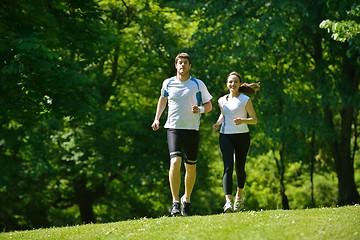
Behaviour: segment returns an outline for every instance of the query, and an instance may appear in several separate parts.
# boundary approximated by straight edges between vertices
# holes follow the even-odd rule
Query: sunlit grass
[[[205,216],[177,217],[165,217],[153,219],[144,218],[136,220],[132,220],[103,224],[92,224],[77,226],[57,228],[41,229],[29,231],[19,231],[0,234],[0,239],[25,239],[29,240],[52,239],[82,239],[86,240],[97,239],[290,239],[360,239],[360,205],[335,208],[321,208],[301,210],[290,210],[250,211],[238,213],[224,214]]]

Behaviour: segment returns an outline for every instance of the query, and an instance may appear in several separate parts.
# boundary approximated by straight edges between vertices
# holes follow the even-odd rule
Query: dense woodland
[[[197,180],[192,198],[192,207],[196,214],[201,215],[221,213],[224,200],[221,182],[223,168],[218,145],[218,134],[210,131],[219,114],[218,98],[228,92],[224,80],[230,71],[239,71],[246,82],[261,82],[261,90],[252,98],[259,122],[250,127],[252,142],[247,163],[246,210],[275,209],[298,209],[359,203],[360,178],[359,127],[360,31],[360,6],[355,0],[343,1],[334,0],[244,1],[209,0],[204,1],[118,0],[3,0],[0,6],[0,222],[1,231],[102,222],[109,222],[144,217],[158,217],[167,215],[171,203],[168,175],[169,160],[165,129],[153,133],[150,126],[153,121],[162,81],[175,74],[174,59],[178,52],[188,52],[192,58],[192,75],[204,81],[213,97],[213,111],[202,116],[200,155],[198,161]],[[166,112],[160,121],[164,125]]]

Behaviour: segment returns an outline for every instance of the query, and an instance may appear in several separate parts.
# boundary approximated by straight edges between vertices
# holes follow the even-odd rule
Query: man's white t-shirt
[[[200,90],[201,94],[202,102],[205,103],[209,102],[213,98],[208,91],[206,86],[201,80],[190,77],[188,80],[184,81],[179,80],[175,77],[169,78],[165,80],[162,85],[161,92],[161,96],[168,98],[168,115],[167,120],[164,127],[167,128],[180,129],[199,130],[200,122],[200,113],[192,113],[192,105],[198,105],[198,103],[196,95]]]
[[[248,125],[243,123],[243,124],[236,125],[233,121],[234,117],[238,117],[245,118],[247,117],[247,112],[245,108],[246,104],[249,99],[249,97],[244,94],[241,93],[237,98],[231,98],[226,95],[219,98],[218,102],[222,109],[222,111],[224,118],[222,124],[220,128],[220,133],[227,134],[244,133],[249,132]]]

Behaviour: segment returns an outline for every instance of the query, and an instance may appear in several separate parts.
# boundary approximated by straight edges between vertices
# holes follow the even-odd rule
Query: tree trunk
[[[338,179],[338,205],[345,205],[359,203],[359,194],[356,187],[354,175],[354,162],[351,156],[351,140],[353,117],[356,105],[351,102],[355,100],[355,96],[359,85],[359,77],[350,61],[345,54],[342,56],[343,62],[343,70],[342,68],[343,75],[339,81],[338,85],[342,87],[338,88],[342,106],[340,111],[341,121],[338,132],[334,124],[334,115],[329,106],[324,106],[324,122],[328,129],[332,132],[334,136],[328,140],[329,146],[330,146],[335,163],[335,169]],[[343,52],[347,52],[345,48]]]
[[[81,176],[75,184],[75,198],[77,203],[79,207],[81,219],[83,223],[95,223],[95,216],[93,210],[93,203],[94,199],[93,197],[93,193],[86,188],[86,181],[85,177]]]
[[[315,207],[316,206],[314,196],[314,186],[313,179],[315,164],[315,133],[313,129],[311,139],[311,151],[310,168],[310,205],[311,207]]]
[[[350,205],[354,204],[359,203],[359,194],[356,187],[354,176],[354,164],[351,158],[350,147],[350,141],[351,125],[351,121],[352,115],[348,116],[352,112],[351,109],[345,109],[342,113],[342,127],[340,133],[339,140],[332,141],[332,152],[335,162],[335,169],[337,174],[338,180],[338,205]]]
[[[280,159],[276,158],[274,150],[273,151],[274,156],[279,174],[280,178],[279,180],[280,182],[280,191],[282,202],[282,206],[284,210],[288,210],[290,209],[288,200],[285,189],[286,190],[284,182],[285,169],[284,154],[284,144],[281,145],[280,154]]]
[[[354,160],[351,156],[351,141],[352,131],[351,127],[353,123],[353,117],[355,110],[356,104],[352,104],[347,100],[354,99],[359,85],[359,75],[354,68],[349,59],[346,55],[343,55],[343,70],[344,76],[341,85],[343,90],[341,94],[343,105],[341,112],[341,126],[338,141],[335,142],[335,150],[334,155],[336,172],[338,177],[338,188],[339,194],[338,205],[345,205],[359,203],[360,197],[355,183],[354,172]]]

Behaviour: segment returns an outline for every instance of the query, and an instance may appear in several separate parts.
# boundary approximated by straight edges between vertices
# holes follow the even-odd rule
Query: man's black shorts
[[[199,131],[195,130],[177,129],[168,129],[167,132],[168,147],[170,155],[170,159],[175,156],[181,156],[187,164],[196,164],[197,159],[198,155],[199,143]]]

